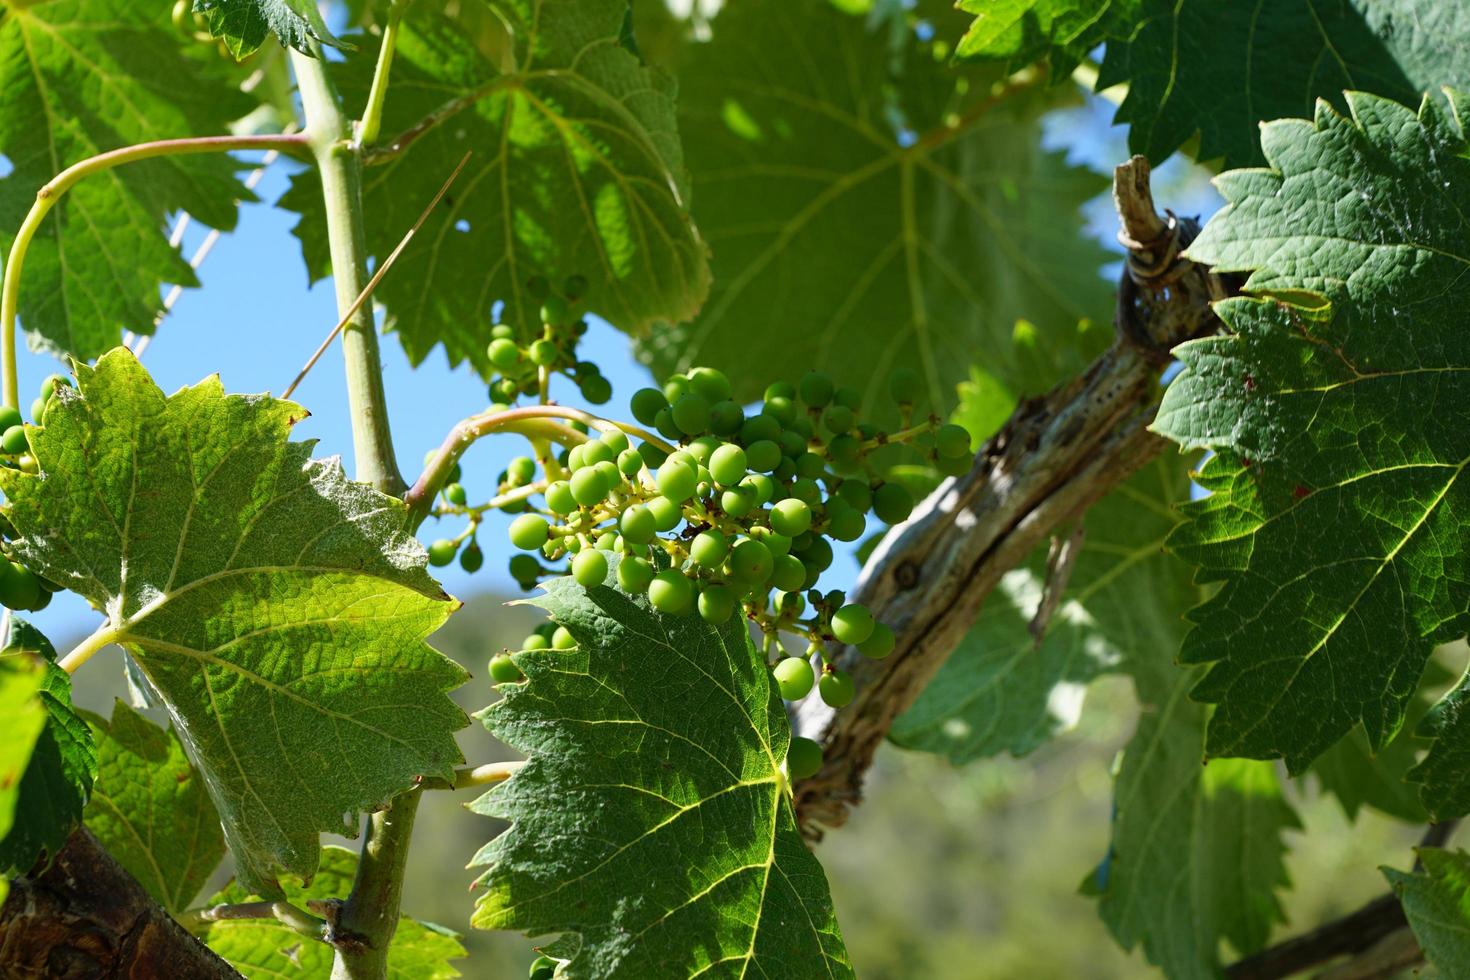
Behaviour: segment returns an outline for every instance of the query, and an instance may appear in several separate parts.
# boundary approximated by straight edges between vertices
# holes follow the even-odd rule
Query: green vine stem
[[[360,146],[370,146],[376,142],[380,134],[382,117],[400,25],[410,0],[392,0],[388,13],[388,18],[382,35],[381,44],[367,102],[357,134],[357,141]]]
[[[328,76],[323,59],[292,50],[291,57],[306,120],[305,135],[316,161],[324,199],[330,257],[339,310],[344,315],[368,284],[367,249],[361,194],[361,165],[340,100]],[[397,466],[392,445],[375,323],[371,307],[360,307],[353,315],[342,337],[354,447],[356,479],[396,496],[406,487]]]
[[[289,152],[308,148],[304,134],[264,134],[241,136],[226,135],[153,141],[120,148],[85,159],[65,169],[38,190],[35,201],[20,227],[5,264],[3,284],[0,288],[0,358],[3,362],[3,381],[0,385],[0,396],[6,406],[19,409],[18,371],[15,330],[18,313],[20,279],[29,245],[49,212],[69,189],[88,176],[125,164],[156,157],[242,150],[273,150]]]
[[[398,923],[402,886],[416,812],[421,798],[421,789],[414,789],[396,796],[387,808],[371,814],[353,888],[336,923],[336,932],[344,938],[364,941],[337,944],[331,980],[381,980],[386,977],[389,948]]]

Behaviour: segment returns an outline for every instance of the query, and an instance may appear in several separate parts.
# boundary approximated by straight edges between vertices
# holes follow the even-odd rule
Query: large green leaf
[[[1158,163],[1198,132],[1198,159],[1224,158],[1227,165],[1260,164],[1263,160],[1257,141],[1259,122],[1309,112],[1317,98],[1339,101],[1343,89],[1361,90],[1409,102],[1444,85],[1470,86],[1470,8],[1462,3],[1426,3],[1421,0],[1278,0],[1255,3],[1214,0],[1142,0],[1136,35],[1129,42],[1109,41],[1098,88],[1126,82],[1129,91],[1115,119],[1129,125],[1129,147]]]
[[[311,941],[273,919],[248,919],[214,922],[206,935],[206,944],[249,980],[330,980],[335,953],[329,945]],[[467,956],[458,935],[434,925],[404,917],[399,920],[388,954],[387,980],[450,980],[461,975],[449,962]],[[313,900],[345,899],[351,891],[359,855],[343,847],[323,846],[319,868],[308,886],[286,881],[284,889],[287,900],[300,907]],[[210,899],[209,905],[245,903],[256,896],[237,882],[232,883]]]
[[[1044,590],[1045,561],[1008,573],[982,610],[974,626],[915,702],[894,724],[890,738],[903,747],[943,753],[957,764],[1004,751],[1023,755],[1076,721],[1087,685],[1097,674],[1118,668],[1124,659],[1172,650],[1177,642],[1179,614],[1190,604],[1189,589],[1179,587],[1179,561],[1163,553],[1164,539],[1178,520],[1172,506],[1187,497],[1187,472],[1182,460],[1172,454],[1153,463],[1088,512],[1081,546],[1065,594],[1039,644],[1029,629]]]
[[[13,824],[21,780],[27,768],[36,743],[46,723],[47,714],[39,696],[47,668],[41,659],[32,655],[7,655],[0,656],[0,842],[6,838]]]
[[[210,32],[223,40],[235,57],[244,58],[258,49],[272,33],[285,45],[307,53],[313,53],[313,43],[343,46],[328,29],[314,0],[194,0],[193,10],[207,15]]]
[[[1417,736],[1436,739],[1429,751],[1407,775],[1408,780],[1419,785],[1420,799],[1430,813],[1443,820],[1470,812],[1470,734],[1470,676],[1462,676],[1459,683],[1423,718],[1415,732]]]
[[[10,639],[4,657],[31,657],[45,666],[36,699],[45,719],[19,783],[12,824],[0,843],[0,874],[28,871],[42,854],[55,854],[81,820],[97,771],[97,748],[85,722],[72,706],[70,676],[55,664],[56,654],[48,639],[24,620],[13,620]]]
[[[705,247],[688,214],[687,185],[674,116],[672,79],[645,66],[620,42],[628,7],[625,0],[468,0],[453,22],[429,2],[411,8],[400,34],[383,124],[385,140],[442,111],[439,121],[383,166],[370,167],[363,177],[369,248],[385,257],[467,152],[473,154],[445,202],[427,221],[376,294],[414,364],[442,342],[452,365],[465,360],[486,371],[492,306],[503,301],[505,322],[540,329],[539,304],[527,285],[538,274],[557,284],[574,273],[588,278],[587,307],[624,330],[639,334],[655,321],[688,319],[703,300],[710,279]],[[298,176],[281,204],[304,214],[297,233],[314,276],[329,271],[319,183],[312,171]],[[364,100],[374,65],[371,50],[348,60],[337,73],[349,105]]]
[[[143,885],[155,900],[174,913],[188,907],[224,855],[225,847],[218,816],[199,773],[192,767],[176,734],[157,726],[118,700],[110,722],[96,716],[87,716],[98,745],[98,773],[93,793],[85,812],[85,824],[109,853]]]
[[[249,112],[255,103],[227,82],[228,65],[170,25],[170,4],[127,0],[50,0],[30,5],[0,6],[0,148],[15,169],[0,181],[0,248],[7,252],[39,188],[66,167],[104,151],[151,140],[226,133],[229,122]],[[20,315],[33,347],[90,360],[117,344],[122,328],[151,334],[163,283],[198,285],[193,271],[166,239],[163,223],[172,212],[184,211],[207,225],[228,230],[235,225],[237,199],[254,199],[233,176],[237,165],[223,154],[161,157],[116,168],[83,180],[59,201],[29,248],[20,292]]]
[[[1212,496],[1194,504],[1171,545],[1222,587],[1197,611],[1181,657],[1187,662],[1213,664],[1194,696],[1220,705],[1210,723],[1209,754],[1285,759],[1295,773],[1361,721],[1375,752],[1399,730],[1433,645],[1463,636],[1470,621],[1470,557],[1465,548],[1470,482],[1459,478],[1470,457],[1470,352],[1459,311],[1467,296],[1465,266],[1470,260],[1470,166],[1460,129],[1427,101],[1419,113],[1374,96],[1352,95],[1350,120],[1322,103],[1314,121],[1280,121],[1263,128],[1262,142],[1273,169],[1232,172],[1218,182],[1230,204],[1206,228],[1189,254],[1222,270],[1253,270],[1245,288],[1311,303],[1311,309],[1243,297],[1218,306],[1231,332],[1179,347],[1186,369],[1166,392],[1155,428],[1185,445],[1217,450],[1198,478]]]
[[[1434,848],[1419,848],[1418,855],[1423,864],[1423,873],[1410,874],[1387,868],[1382,869],[1401,901],[1410,926],[1428,961],[1446,978],[1470,975],[1470,856],[1463,851],[1451,851]]]
[[[960,40],[956,50],[956,57],[967,60],[990,61],[997,60],[1015,66],[1049,56],[1055,76],[1063,77],[1095,47],[1104,40],[1131,36],[1145,0],[959,0],[956,7],[975,16],[974,22]]]
[[[128,351],[119,348],[78,373],[78,391],[61,387],[42,428],[27,430],[41,473],[0,472],[18,552],[30,568],[84,596],[108,618],[102,638],[124,645],[164,700],[216,803],[241,877],[256,891],[270,892],[276,868],[307,877],[316,868],[318,831],[355,833],[358,812],[381,804],[422,776],[449,777],[459,756],[452,734],[465,718],[444,692],[463,681],[464,672],[424,643],[455,606],[426,574],[424,551],[405,530],[402,503],[346,479],[338,460],[311,461],[311,444],[288,441],[301,407],[264,396],[225,396],[216,377],[166,397]]]
[[[987,103],[990,76],[954,73],[911,37],[898,39],[908,52],[897,77],[887,74],[891,37],[821,0],[741,0],[715,17],[710,42],[689,46],[680,75],[680,129],[694,182],[695,212],[712,248],[715,284],[705,309],[692,325],[659,332],[643,345],[642,354],[661,373],[707,362],[729,372],[742,399],[756,398],[767,383],[809,367],[825,370],[875,403],[893,366],[910,366],[924,377],[929,407],[946,414],[953,407],[955,386],[977,360],[1011,390],[1032,394],[1055,379],[1020,371],[1010,335],[1018,318],[1030,318],[1046,338],[1074,335],[1078,319],[1106,314],[1110,291],[1098,274],[1105,253],[1083,233],[1078,206],[1105,186],[1101,178],[1039,148],[1039,116],[1063,96],[1057,91],[1030,90]]]
[[[568,978],[723,977],[751,976],[852,977],[821,868],[800,838],[782,769],[790,731],[784,708],[742,620],[715,627],[696,617],[670,617],[611,587],[583,588],[568,577],[548,582],[546,595],[535,601],[575,637],[577,649],[521,652],[515,659],[528,678],[524,684],[502,687],[505,697],[483,714],[493,735],[531,756],[522,770],[470,806],[477,812],[510,820],[512,827],[481,850],[472,864],[488,866],[473,921],[478,927],[515,929],[529,933],[580,932],[581,950],[564,970]]]

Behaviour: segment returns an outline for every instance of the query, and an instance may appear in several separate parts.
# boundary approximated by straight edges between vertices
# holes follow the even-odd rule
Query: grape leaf
[[[104,151],[151,140],[226,133],[230,122],[250,111],[256,103],[228,82],[229,66],[171,26],[169,4],[113,0],[53,0],[19,7],[0,5],[0,142],[14,169],[0,181],[0,249],[8,251],[38,189],[65,168]],[[121,328],[152,334],[163,283],[199,285],[193,272],[164,235],[164,220],[179,210],[214,228],[231,229],[237,220],[234,201],[255,199],[234,176],[237,165],[229,157],[213,154],[163,157],[129,164],[84,179],[58,202],[28,248],[18,307],[32,348],[89,360],[118,344]]]
[[[1177,618],[1189,601],[1177,587],[1179,561],[1163,553],[1164,538],[1177,521],[1172,506],[1187,497],[1187,472],[1181,460],[1176,455],[1151,464],[1088,512],[1081,548],[1069,584],[1040,644],[1028,628],[1042,598],[1046,563],[1040,555],[1028,567],[1008,573],[982,609],[974,626],[913,704],[893,725],[889,737],[902,747],[942,753],[957,765],[1004,751],[1021,756],[1076,723],[1088,682],[1098,675],[1118,668],[1124,658],[1174,648],[1178,635]]]
[[[1257,142],[1258,122],[1308,112],[1319,97],[1338,100],[1343,89],[1363,90],[1410,103],[1439,85],[1470,86],[1470,7],[1457,3],[1424,3],[1419,0],[1273,0],[1267,3],[1228,3],[1217,0],[1142,0],[1136,35],[1128,42],[1109,42],[1097,85],[1099,89],[1126,82],[1129,90],[1114,119],[1128,126],[1129,149],[1159,163],[1198,132],[1198,160],[1223,157],[1227,166],[1252,165],[1264,162]]]
[[[318,832],[356,833],[357,812],[382,804],[422,775],[449,778],[460,757],[452,734],[466,719],[444,692],[464,681],[464,671],[423,642],[455,606],[426,574],[423,548],[406,531],[402,503],[345,478],[338,460],[310,461],[311,444],[288,441],[301,407],[264,396],[225,396],[216,377],[165,397],[129,351],[119,348],[78,373],[78,391],[61,386],[42,427],[27,430],[41,473],[0,472],[8,516],[20,535],[13,545],[28,567],[87,598],[108,620],[98,638],[124,645],[161,695],[217,807],[240,875],[252,889],[269,894],[276,868],[306,877],[316,868]]]
[[[309,54],[313,53],[313,42],[341,48],[347,46],[329,31],[314,0],[194,0],[193,10],[206,15],[211,34],[222,39],[236,59],[243,59],[258,50],[269,34],[274,34],[283,44]]]
[[[175,732],[157,726],[118,700],[110,722],[95,715],[86,716],[98,746],[98,776],[85,812],[85,824],[110,854],[143,885],[155,900],[174,913],[188,908],[226,851],[218,817],[200,775],[191,765]]]
[[[531,934],[580,932],[581,948],[561,975],[602,980],[663,975],[852,977],[822,870],[797,829],[782,769],[790,735],[784,708],[742,620],[714,627],[697,617],[671,617],[611,587],[584,588],[566,577],[547,582],[545,595],[533,600],[576,638],[576,650],[527,651],[515,656],[528,681],[501,687],[505,697],[482,714],[490,733],[531,757],[513,777],[470,805],[476,812],[509,820],[513,827],[481,849],[471,865],[488,866],[472,923],[481,928],[515,929]]]
[[[690,45],[680,77],[680,128],[694,181],[695,214],[713,249],[714,286],[706,307],[693,324],[658,332],[642,344],[640,354],[660,374],[708,363],[729,372],[740,399],[753,400],[769,382],[789,376],[793,363],[820,369],[863,391],[869,415],[886,387],[887,370],[902,365],[920,371],[931,408],[945,414],[953,407],[955,387],[982,351],[985,368],[1009,389],[1027,394],[1048,387],[1055,377],[1018,376],[1019,356],[1010,344],[1014,322],[1028,316],[1045,336],[1074,335],[1079,319],[1107,313],[1110,291],[1097,273],[1106,254],[1083,234],[1079,206],[1106,186],[1100,177],[1040,148],[1038,116],[1064,98],[1059,90],[1017,92],[990,105],[983,101],[991,77],[958,76],[913,39],[900,76],[886,75],[890,38],[822,0],[751,0],[726,6],[713,21],[711,41]],[[950,129],[951,114],[974,119]]]
[[[212,922],[205,938],[209,947],[249,980],[269,980],[282,977],[304,980],[330,980],[334,955],[331,946],[306,939],[274,919],[245,919]],[[400,918],[388,953],[387,980],[450,980],[461,975],[449,962],[467,956],[458,935],[441,927],[404,917]],[[351,850],[336,846],[322,847],[318,872],[306,887],[290,881],[284,884],[285,899],[302,908],[308,900],[345,899],[351,891],[359,856]],[[211,899],[209,905],[245,903],[257,897],[239,883],[233,882]]]
[[[383,124],[385,139],[431,118],[439,120],[381,166],[368,167],[363,179],[369,248],[380,258],[388,253],[467,152],[472,155],[442,207],[431,215],[376,293],[413,364],[442,342],[452,366],[466,360],[486,374],[492,305],[504,301],[502,320],[540,332],[539,303],[527,283],[540,274],[557,286],[573,273],[588,278],[587,308],[635,335],[656,321],[691,317],[708,291],[707,251],[688,213],[688,190],[675,122],[672,78],[643,65],[620,42],[627,10],[626,0],[508,0],[486,4],[471,1],[459,23],[424,4],[409,9],[400,34]],[[304,215],[296,231],[313,275],[326,275],[329,263],[319,183],[312,171],[298,175],[280,204]],[[368,91],[374,62],[365,54],[335,67],[348,104],[358,104]],[[504,18],[504,27],[480,29],[471,14]]]
[[[1190,255],[1223,271],[1253,270],[1245,288],[1310,305],[1238,298],[1217,308],[1232,331],[1177,348],[1186,369],[1167,390],[1154,428],[1184,445],[1217,450],[1198,478],[1213,496],[1193,504],[1170,546],[1201,567],[1201,580],[1224,582],[1212,598],[1193,612],[1181,659],[1212,666],[1193,696],[1219,705],[1210,723],[1209,754],[1284,759],[1295,774],[1360,721],[1375,752],[1400,728],[1433,645],[1463,636],[1470,621],[1470,558],[1463,549],[1470,436],[1462,411],[1470,356],[1457,313],[1470,246],[1470,166],[1460,130],[1427,100],[1418,112],[1373,96],[1352,94],[1350,119],[1321,103],[1314,121],[1278,121],[1261,130],[1271,169],[1230,172],[1217,182],[1229,202],[1191,247]]]
[[[1446,977],[1470,975],[1470,856],[1463,851],[1452,851],[1425,847],[1416,851],[1425,868],[1423,873],[1410,874],[1387,868],[1382,869],[1401,901],[1411,929],[1427,960]]]
[[[28,871],[43,853],[55,854],[80,821],[97,771],[97,749],[89,729],[72,706],[70,676],[55,664],[56,653],[48,639],[25,620],[14,619],[5,657],[27,656],[38,659],[45,667],[36,698],[46,718],[19,783],[13,822],[0,844],[0,873]]]
[[[1145,0],[959,0],[956,7],[976,17],[958,44],[955,57],[963,60],[1002,61],[1012,68],[1047,57],[1051,60],[1053,76],[1062,80],[1102,41],[1130,36],[1136,24]]]
[[[46,724],[47,714],[38,694],[46,673],[44,663],[33,655],[0,655],[0,842],[5,839],[13,824],[21,779],[27,767],[37,740]]]
[[[1409,781],[1418,785],[1420,799],[1429,812],[1439,821],[1470,813],[1470,774],[1466,768],[1470,763],[1470,713],[1467,709],[1467,700],[1470,696],[1470,678],[1462,677],[1459,682],[1421,721],[1415,733],[1422,738],[1431,738],[1435,740],[1429,751],[1406,776]]]

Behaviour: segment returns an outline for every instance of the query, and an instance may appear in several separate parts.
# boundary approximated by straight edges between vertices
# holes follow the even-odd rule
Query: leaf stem
[[[245,903],[216,905],[188,910],[178,915],[178,922],[191,932],[200,932],[211,923],[224,921],[274,919],[298,934],[319,941],[326,942],[328,922],[284,901],[259,901]]]
[[[264,134],[260,135],[194,137],[146,142],[101,153],[72,165],[51,179],[36,192],[36,199],[19,228],[5,264],[3,284],[0,288],[0,358],[3,362],[3,377],[0,381],[0,398],[7,407],[19,408],[15,328],[18,312],[20,279],[29,245],[48,214],[65,192],[86,177],[125,164],[155,157],[241,150],[294,150],[307,147],[306,137],[301,134]]]
[[[424,790],[457,790],[497,784],[508,779],[525,765],[525,761],[505,761],[466,768],[460,768],[455,771],[455,777],[452,784],[443,779],[425,780],[421,785]]]
[[[361,194],[361,168],[359,154],[350,140],[349,124],[341,111],[339,98],[327,74],[323,59],[292,50],[290,56],[297,80],[306,122],[305,135],[316,161],[322,187],[330,257],[339,310],[344,315],[367,286],[367,245]],[[405,487],[394,456],[374,317],[371,308],[361,305],[351,318],[342,338],[354,448],[356,479],[396,497]]]
[[[376,142],[380,133],[382,115],[388,88],[399,29],[410,0],[392,0],[382,38],[368,99],[357,134],[358,146],[370,146]]]
[[[117,641],[123,633],[108,620],[89,636],[79,643],[58,662],[58,666],[70,675],[100,650]]]

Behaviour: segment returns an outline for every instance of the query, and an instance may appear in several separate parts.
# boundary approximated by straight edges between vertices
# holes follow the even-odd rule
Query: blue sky
[[[199,271],[203,289],[186,290],[142,358],[159,385],[168,393],[217,371],[230,392],[281,392],[338,319],[330,282],[308,286],[297,242],[290,232],[296,217],[270,206],[286,188],[293,164],[282,161],[269,168],[256,192],[263,202],[242,207],[237,231],[222,237]],[[425,453],[436,446],[458,420],[486,406],[485,385],[468,369],[451,370],[440,350],[414,370],[396,340],[389,334],[381,342],[395,448],[406,479],[413,480]],[[340,351],[334,346],[292,396],[313,414],[296,428],[296,438],[320,440],[316,455],[342,454],[351,473],[351,436]],[[1093,96],[1084,106],[1052,114],[1046,128],[1048,146],[1067,148],[1074,161],[1105,171],[1127,156],[1123,129],[1111,126],[1113,105]],[[614,387],[614,400],[602,410],[625,415],[626,398],[649,381],[649,373],[633,359],[627,338],[598,321],[584,339],[583,357],[597,362]],[[505,569],[504,520],[491,520],[480,532],[487,559],[483,570],[472,577],[454,565],[436,572],[451,593],[464,597],[483,590],[516,591]],[[1177,156],[1157,173],[1158,196],[1181,213],[1209,215],[1220,203],[1207,182]],[[505,462],[526,448],[515,436],[478,442],[463,460],[464,482],[472,500],[488,497]],[[100,619],[79,597],[61,593],[47,610],[30,617],[62,646],[95,628]],[[22,405],[27,405],[43,378],[59,367],[48,355],[23,354],[20,362]],[[1090,231],[1111,246],[1116,227],[1109,199],[1102,197],[1087,207]],[[856,578],[856,561],[840,557],[824,580],[831,587],[848,588]],[[420,534],[424,540],[457,534],[463,525],[450,522],[439,528],[431,519]],[[555,396],[565,403],[587,407],[568,383]],[[184,250],[188,256],[204,234],[196,225],[185,237]]]

